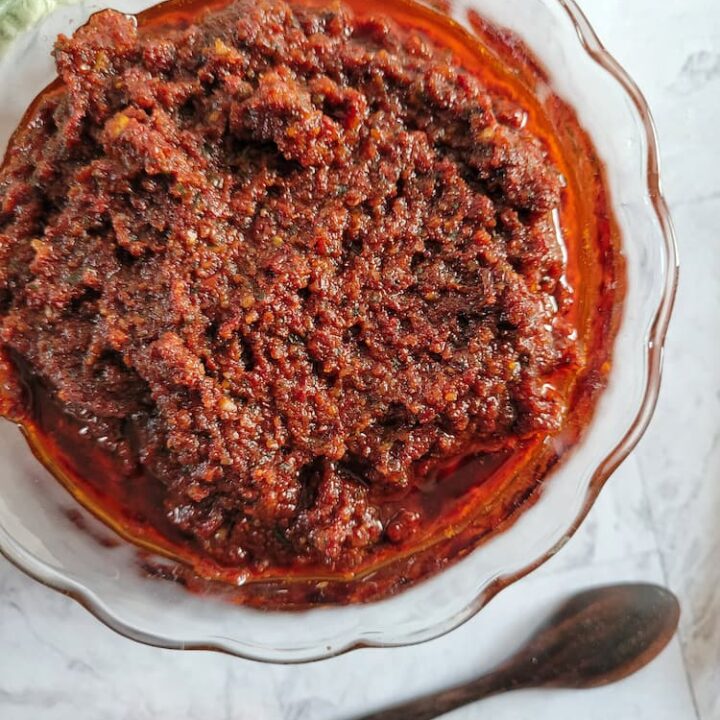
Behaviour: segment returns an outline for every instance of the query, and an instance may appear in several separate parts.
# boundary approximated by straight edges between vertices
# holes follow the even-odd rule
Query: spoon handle
[[[503,691],[507,689],[504,674],[500,672],[487,675],[465,684],[380,711],[354,719],[357,720],[431,720],[458,708],[485,698]]]

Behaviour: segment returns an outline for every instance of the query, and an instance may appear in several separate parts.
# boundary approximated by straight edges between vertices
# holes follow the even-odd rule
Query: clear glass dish
[[[520,37],[547,71],[551,88],[574,108],[606,166],[612,204],[622,235],[627,277],[625,304],[607,389],[581,442],[550,475],[539,499],[504,532],[495,535],[463,559],[437,575],[390,599],[364,605],[319,608],[298,612],[272,612],[256,610],[189,593],[179,584],[158,579],[158,558],[151,558],[155,572],[148,572],[135,547],[119,540],[102,524],[80,506],[34,457],[17,426],[0,420],[0,454],[4,467],[0,488],[0,552],[36,579],[76,599],[110,627],[136,640],[169,648],[218,650],[253,659],[274,662],[302,662],[335,655],[356,647],[405,645],[430,640],[460,625],[483,607],[499,590],[518,579],[558,552],[584,518],[607,479],[638,442],[652,416],[659,388],[663,342],[672,306],[677,278],[677,255],[669,216],[660,189],[656,141],[651,116],[639,90],[602,46],[574,0],[462,0],[451,4],[436,2],[469,30],[468,10]],[[116,0],[63,6],[29,30],[19,35],[0,59],[0,151],[31,100],[55,75],[49,51],[58,32],[71,32],[93,12],[108,6],[133,14],[153,3],[143,0]],[[165,560],[168,580],[173,578],[173,565]]]

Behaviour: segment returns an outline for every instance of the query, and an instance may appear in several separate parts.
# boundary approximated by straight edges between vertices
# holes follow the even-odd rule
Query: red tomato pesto
[[[545,473],[586,424],[606,372],[620,297],[620,262],[599,166],[570,166],[548,118],[520,80],[510,81],[470,36],[424,9],[399,1],[381,6],[240,0],[210,9],[173,1],[136,18],[105,10],[54,49],[59,77],[34,103],[11,141],[0,175],[0,334],[4,367],[3,414],[23,424],[36,452],[84,503],[130,539],[185,561],[200,577],[243,585],[302,580],[286,604],[360,601],[386,595],[456,559],[528,503]],[[277,606],[265,587],[235,595],[242,602]],[[583,171],[590,179],[585,200],[574,196]],[[370,577],[363,591],[352,580]]]

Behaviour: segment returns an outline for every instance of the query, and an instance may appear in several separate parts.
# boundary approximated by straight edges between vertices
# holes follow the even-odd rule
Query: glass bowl
[[[460,625],[483,607],[501,589],[529,572],[562,548],[588,512],[606,480],[635,446],[649,423],[658,395],[664,338],[677,282],[677,257],[671,224],[660,189],[656,140],[650,113],[639,90],[603,47],[573,0],[465,0],[451,3],[431,2],[470,30],[469,10],[521,39],[545,69],[550,88],[573,107],[606,166],[611,201],[622,236],[627,278],[625,303],[607,387],[581,441],[547,479],[538,500],[508,528],[441,573],[389,599],[362,605],[327,607],[291,612],[261,611],[193,594],[172,580],[177,574],[171,563],[158,558],[142,560],[136,548],[120,540],[74,500],[34,457],[17,426],[0,420],[0,456],[4,467],[0,489],[0,550],[13,563],[43,583],[73,597],[113,629],[136,640],[169,648],[218,650],[253,659],[274,662],[302,662],[332,656],[356,647],[405,645],[430,640]],[[0,61],[0,146],[2,150],[30,101],[55,75],[49,52],[57,32],[71,32],[93,12],[108,6],[133,14],[152,4],[144,0],[113,0],[107,3],[85,2],[60,8],[14,40]]]

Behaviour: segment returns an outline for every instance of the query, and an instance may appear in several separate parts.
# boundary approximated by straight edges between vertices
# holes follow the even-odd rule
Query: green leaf
[[[0,55],[4,52],[16,36],[25,30],[31,27],[53,10],[59,5],[65,4],[74,0],[0,0]]]

